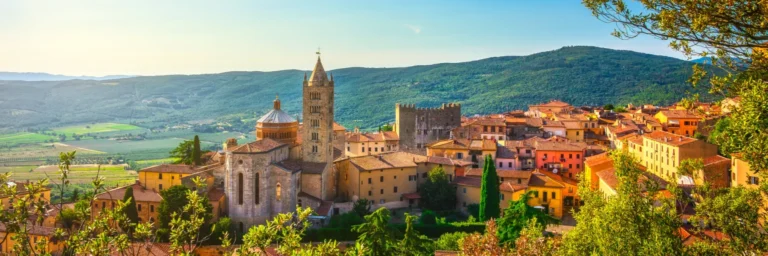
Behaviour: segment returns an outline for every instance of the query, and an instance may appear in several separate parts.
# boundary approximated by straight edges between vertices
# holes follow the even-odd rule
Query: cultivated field
[[[170,163],[172,163],[178,159],[176,158],[165,158],[161,159],[157,159],[145,160],[136,161],[137,164],[142,165],[150,166],[155,165]]]
[[[77,147],[62,143],[43,143],[39,144],[25,145],[12,148],[6,148],[0,149],[0,159],[9,158],[18,158],[41,157],[58,156],[60,152],[65,152],[76,151],[80,154],[104,154],[104,152]]]
[[[70,169],[69,181],[73,184],[90,184],[97,175],[105,177],[107,184],[114,185],[121,184],[123,185],[133,183],[137,176],[135,171],[126,171],[127,165],[73,165]],[[51,179],[51,183],[57,182],[60,174],[57,166],[42,166],[38,167],[32,166],[18,166],[6,167],[0,166],[0,173],[12,172],[11,179],[18,181],[27,181],[25,180],[35,181],[47,178]]]
[[[20,132],[18,133],[4,134],[0,134],[0,147],[12,147],[18,145],[27,144],[42,143],[50,139],[59,139],[52,136],[41,134],[25,132]]]
[[[74,141],[68,142],[69,145],[110,153],[124,153],[149,150],[167,150],[169,151],[179,145],[184,140],[177,138],[168,138],[166,139],[133,141],[111,140],[92,140]]]
[[[136,126],[128,124],[112,123],[97,123],[95,124],[87,124],[71,126],[64,127],[58,128],[52,130],[57,133],[62,133],[67,135],[76,134],[80,135],[90,133],[101,133],[121,131],[139,130],[143,128]]]

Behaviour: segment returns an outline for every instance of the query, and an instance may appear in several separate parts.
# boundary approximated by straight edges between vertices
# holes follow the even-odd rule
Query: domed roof
[[[256,121],[259,123],[289,123],[296,122],[296,119],[295,119],[283,111],[278,109],[274,109],[269,112]]]

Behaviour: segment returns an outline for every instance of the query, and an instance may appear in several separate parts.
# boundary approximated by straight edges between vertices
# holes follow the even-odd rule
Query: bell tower
[[[308,78],[305,73],[303,84],[303,113],[302,144],[302,157],[304,162],[327,163],[333,162],[333,141],[334,107],[334,85],[333,76],[328,76],[324,69],[318,51],[318,58],[313,70]]]

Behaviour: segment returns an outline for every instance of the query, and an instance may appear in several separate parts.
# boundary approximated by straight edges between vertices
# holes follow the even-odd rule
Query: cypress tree
[[[133,190],[131,185],[126,188],[125,194],[123,199],[126,203],[127,204],[123,211],[124,211],[124,213],[131,222],[132,223],[137,223],[139,222],[139,218],[135,201],[133,194]]]
[[[201,165],[201,156],[200,141],[198,135],[195,135],[194,139],[194,143],[192,155],[193,164],[196,165]]]
[[[482,221],[486,221],[492,218],[498,218],[500,214],[500,210],[499,206],[500,200],[499,181],[493,161],[489,155],[486,157],[483,171],[481,187],[481,199],[479,213],[479,219]]]

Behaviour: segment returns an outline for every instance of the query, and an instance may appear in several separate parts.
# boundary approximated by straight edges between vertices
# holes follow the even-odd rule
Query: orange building
[[[32,223],[27,223],[28,233],[30,241],[28,242],[32,243],[31,249],[34,253],[32,254],[40,254],[40,255],[48,253],[56,255],[62,251],[64,247],[65,242],[58,242],[54,241],[55,228],[43,226],[35,225]],[[0,224],[0,254],[5,255],[14,255],[12,252],[13,248],[16,243],[15,238],[14,240],[15,233],[8,233],[5,224]],[[35,245],[44,239],[47,241],[47,247],[45,252],[39,251]]]
[[[552,141],[536,141],[535,145],[536,149],[536,165],[538,169],[544,170],[573,179],[574,179],[582,172],[586,146],[585,143],[564,142]]]
[[[657,113],[654,117],[662,124],[664,130],[671,133],[681,135],[689,136],[693,136],[697,130],[698,124],[703,118],[689,111],[685,110],[662,110]]]
[[[140,221],[152,223],[158,219],[158,208],[162,199],[161,195],[158,192],[148,189],[137,183],[137,184],[130,185],[133,190],[133,195]],[[128,186],[125,186],[98,194],[93,202],[91,211],[92,217],[98,216],[104,209],[114,209],[119,201],[123,200]]]
[[[609,170],[613,169],[613,162],[610,157],[608,152],[588,157],[585,159],[584,166],[585,167],[584,172],[589,182],[589,185],[592,190],[596,190],[599,189],[599,178],[597,174],[602,171]]]
[[[481,166],[486,156],[491,156],[492,160],[496,158],[497,144],[494,140],[477,140],[455,139],[449,139],[447,140],[441,140],[427,145],[427,156],[435,156],[444,157],[456,160],[469,161],[473,162],[473,167]]]

